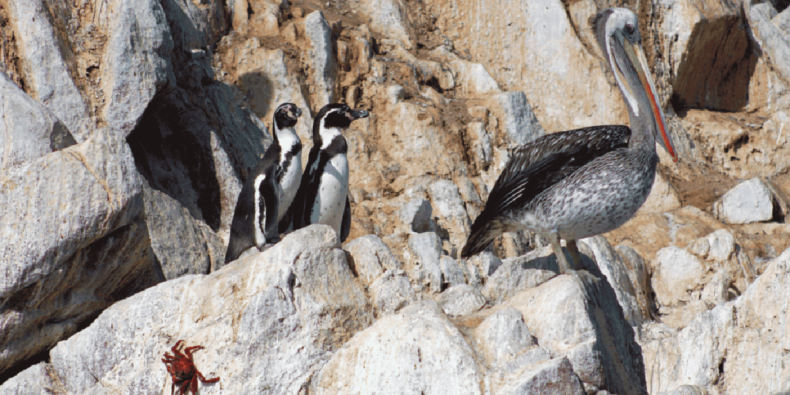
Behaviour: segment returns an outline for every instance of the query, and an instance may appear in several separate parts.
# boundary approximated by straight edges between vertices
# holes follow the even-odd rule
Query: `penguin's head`
[[[323,128],[346,128],[356,119],[368,117],[369,113],[364,110],[353,110],[344,104],[336,103],[323,106],[316,119],[321,122]]]
[[[325,105],[315,118],[313,132],[314,140],[329,143],[332,137],[337,134],[342,129],[348,128],[353,121],[361,118],[365,118],[369,116],[368,110],[354,110],[344,104],[336,103]]]
[[[276,126],[280,131],[286,128],[290,128],[296,125],[299,116],[301,116],[302,112],[295,104],[291,103],[282,103],[276,110],[274,114],[274,119]]]

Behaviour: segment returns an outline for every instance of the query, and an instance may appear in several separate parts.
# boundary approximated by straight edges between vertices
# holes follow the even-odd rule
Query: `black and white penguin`
[[[299,223],[299,228],[317,223],[330,225],[340,237],[341,241],[345,240],[350,231],[350,204],[348,198],[349,172],[347,156],[347,142],[342,133],[356,119],[368,117],[368,112],[363,110],[352,110],[347,105],[334,103],[324,106],[315,118],[313,126],[313,144],[294,205],[294,221]]]
[[[225,264],[235,260],[246,250],[253,246],[261,250],[267,242],[279,240],[278,222],[283,218],[297,191],[297,182],[301,177],[301,142],[293,129],[302,111],[293,103],[286,103],[279,106],[274,114],[274,125],[273,142],[262,159],[250,173],[241,191],[235,209],[230,231],[230,240],[225,258]]]

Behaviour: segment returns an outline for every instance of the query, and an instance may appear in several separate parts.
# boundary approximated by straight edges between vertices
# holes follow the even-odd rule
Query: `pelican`
[[[644,203],[651,190],[659,159],[655,147],[656,138],[676,162],[677,156],[666,130],[664,117],[642,48],[637,16],[628,9],[612,8],[599,13],[594,23],[597,39],[624,99],[628,113],[631,127],[616,125],[596,126],[546,135],[516,149],[492,189],[484,210],[475,221],[460,256],[468,257],[482,251],[501,233],[526,229],[548,238],[558,261],[560,273],[565,273],[582,263],[575,240],[615,230],[629,220]],[[575,264],[570,266],[562,251],[560,239],[564,240]]]

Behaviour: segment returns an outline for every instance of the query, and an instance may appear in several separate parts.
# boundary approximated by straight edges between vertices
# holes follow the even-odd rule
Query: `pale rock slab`
[[[763,274],[737,299],[723,304],[699,315],[681,331],[663,330],[645,330],[640,337],[645,358],[646,376],[652,378],[649,384],[650,393],[655,393],[685,385],[697,386],[711,393],[749,394],[756,393],[776,393],[790,388],[790,365],[786,364],[787,356],[784,350],[790,349],[786,309],[790,301],[790,249],[771,261]]]
[[[586,394],[582,383],[574,373],[573,367],[567,358],[562,357],[550,360],[532,368],[527,371],[522,373],[522,377],[507,385],[502,387],[497,393],[510,395],[525,394],[535,394],[544,395],[557,394],[580,395]]]
[[[354,268],[356,273],[363,285],[368,286],[378,277],[388,270],[397,270],[401,269],[401,264],[395,258],[391,251],[378,236],[372,235],[366,235],[347,243],[345,247],[351,256]]]
[[[680,303],[689,301],[691,291],[699,286],[705,270],[699,259],[687,251],[674,246],[670,246],[662,249],[658,252],[656,268],[652,281],[656,296],[656,300],[663,306],[676,306]]]
[[[454,286],[463,284],[467,284],[466,274],[463,267],[459,263],[459,262],[449,256],[443,255],[440,259],[440,266],[442,271],[443,281],[443,286]]]
[[[637,291],[628,273],[630,269],[611,245],[601,235],[581,240],[591,249],[598,268],[606,278],[613,289],[620,305],[622,307],[625,318],[632,326],[637,326],[650,317],[643,315],[643,311],[637,297]]]
[[[509,307],[498,311],[487,318],[474,330],[475,345],[484,357],[489,366],[496,367],[515,361],[516,357],[529,349],[537,346],[520,312],[514,308]]]
[[[477,288],[471,286],[466,284],[453,285],[439,295],[437,302],[447,316],[459,316],[471,314],[479,310],[485,306],[486,300]]]
[[[179,339],[184,339],[187,345],[202,345],[206,348],[195,353],[196,364],[206,377],[221,377],[220,383],[200,385],[200,394],[243,393],[251,388],[267,389],[275,393],[294,393],[309,383],[310,379],[326,362],[333,351],[372,322],[372,312],[362,289],[354,280],[334,232],[329,227],[317,225],[297,231],[269,250],[236,262],[209,276],[194,275],[167,282],[118,303],[103,312],[90,327],[56,346],[50,353],[52,373],[60,384],[54,389],[73,394],[110,394],[132,389],[134,393],[169,393],[170,379],[161,362],[162,355]]]
[[[500,304],[523,290],[534,288],[555,277],[557,272],[556,261],[550,248],[533,251],[516,258],[505,259],[489,277],[481,293],[486,296],[492,305]],[[487,259],[499,260],[493,255]]]
[[[750,1],[745,3],[745,13],[750,25],[753,39],[762,52],[766,55],[771,65],[777,69],[784,80],[789,82],[790,78],[790,43],[785,32],[776,25],[772,23],[772,19],[777,16],[777,10],[769,3],[754,4]]]
[[[504,131],[507,138],[509,147],[516,147],[527,143],[546,134],[531,107],[524,92],[518,91],[513,91],[496,94],[487,100],[487,104],[493,114],[499,120],[500,128]]]
[[[521,291],[504,303],[501,308],[513,307],[520,311],[532,335],[538,338],[538,343],[555,357],[566,356],[573,366],[573,370],[586,384],[615,393],[647,394],[641,350],[634,340],[633,330],[624,317],[614,292],[605,278],[597,278],[581,270],[575,274],[558,276],[536,287]]]
[[[368,25],[372,31],[389,39],[398,40],[407,49],[412,49],[415,41],[414,32],[408,20],[404,2],[397,0],[374,1],[370,0],[355,0],[349,3],[354,9],[359,11],[363,15],[368,18]]]
[[[320,11],[314,11],[304,18],[304,29],[309,48],[304,56],[308,63],[308,81],[307,88],[311,98],[310,102],[317,111],[327,104],[335,102],[335,84],[337,79],[338,67],[334,54],[332,39],[332,29]]]
[[[369,328],[359,333],[333,355],[331,359],[313,379],[310,388],[310,394],[355,394],[378,393],[419,394],[483,394],[481,384],[485,374],[475,359],[475,352],[459,331],[447,318],[433,300],[413,303],[396,314],[384,317]]]
[[[477,97],[488,94],[500,93],[501,91],[497,83],[491,76],[483,65],[479,63],[470,62],[462,59],[448,50],[445,46],[439,46],[429,54],[440,62],[449,66],[455,77],[456,84],[464,96],[469,97]]]
[[[471,221],[465,207],[465,203],[461,197],[458,187],[451,181],[447,180],[437,180],[429,185],[428,190],[432,204],[439,218],[438,225],[447,230],[450,235],[450,243],[454,246],[462,246],[465,242],[469,234],[471,226]]]
[[[90,118],[88,106],[72,78],[66,59],[69,54],[63,53],[65,43],[61,43],[48,11],[44,0],[31,0],[29,1],[8,1],[9,11],[14,22],[17,44],[24,62],[25,85],[29,87],[32,96],[51,111],[66,127],[77,142],[84,142],[94,130],[94,125]]]
[[[739,184],[723,195],[722,198],[713,205],[713,211],[716,216],[725,223],[734,224],[744,224],[763,221],[770,221],[773,215],[773,197],[770,191],[759,178],[753,178]]]
[[[101,85],[106,96],[106,104],[103,111],[103,117],[109,126],[126,138],[138,124],[144,112],[157,92],[166,84],[175,85],[176,79],[171,61],[171,53],[174,49],[174,44],[167,18],[160,2],[155,0],[132,1],[128,0],[113,0],[112,11],[103,17],[107,19],[108,40],[106,48],[102,58],[100,70],[102,77]]]
[[[224,265],[224,253],[226,248],[222,240],[203,222],[196,219],[175,199],[163,192],[152,188],[146,184],[144,188],[144,193],[146,224],[151,240],[151,247],[166,279],[171,280],[187,274],[208,274],[213,268]]]
[[[48,395],[52,394],[52,389],[57,387],[48,373],[48,364],[44,363],[39,363],[28,368],[8,380],[0,386],[0,394],[5,395]]]
[[[393,313],[404,307],[418,298],[404,270],[392,269],[386,271],[383,275],[377,278],[369,287],[373,304],[380,315]]]
[[[603,63],[579,40],[577,31],[588,29],[588,26],[575,26],[570,19],[564,3],[558,0],[532,1],[506,0],[491,8],[486,0],[429,0],[425,5],[437,16],[436,25],[451,41],[458,53],[469,52],[472,61],[485,65],[503,91],[523,91],[546,130],[557,131],[602,124],[624,124],[628,119],[618,88],[607,80]]]
[[[440,260],[442,255],[442,245],[440,237],[431,231],[426,233],[412,234],[408,240],[408,246],[410,253],[406,260],[405,268],[411,280],[417,284],[428,289],[432,293],[438,293],[441,291],[442,279],[442,272]]]
[[[66,127],[45,107],[29,96],[4,74],[0,72],[0,117],[3,121],[0,125],[0,169],[4,174],[12,168],[50,153],[67,147],[76,143],[73,137]]]
[[[407,230],[418,233],[426,232],[435,230],[435,225],[432,219],[433,208],[428,200],[423,198],[414,198],[407,201],[398,212],[399,217],[403,223],[408,225],[410,229]]]
[[[114,302],[163,280],[156,275],[147,229],[142,221],[143,207],[142,184],[128,146],[111,133],[95,136],[83,143],[43,156],[3,175],[0,181],[0,217],[6,219],[0,229],[0,237],[4,242],[0,250],[0,265],[5,273],[0,280],[0,332],[4,334],[0,340],[0,371],[52,345],[75,332],[80,325]]]

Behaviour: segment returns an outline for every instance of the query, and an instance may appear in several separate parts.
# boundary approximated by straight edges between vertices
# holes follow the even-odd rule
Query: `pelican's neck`
[[[654,113],[650,107],[649,99],[643,89],[635,89],[636,95],[635,99],[637,104],[636,110],[627,104],[627,107],[632,133],[629,143],[629,149],[646,149],[655,151],[655,139],[657,122]],[[625,92],[621,86],[621,91],[625,97]],[[629,100],[624,97],[625,101]]]

